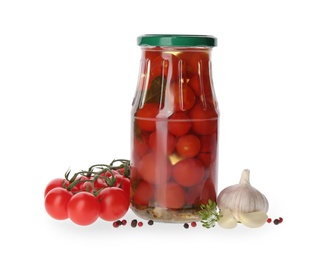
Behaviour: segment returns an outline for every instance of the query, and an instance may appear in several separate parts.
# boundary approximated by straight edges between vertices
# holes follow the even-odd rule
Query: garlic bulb
[[[225,210],[227,213],[223,221],[227,223],[230,221],[232,223],[233,221],[229,215],[228,210],[232,213],[233,217],[239,222],[249,227],[258,227],[262,225],[266,222],[267,218],[266,214],[268,210],[269,206],[267,198],[259,191],[255,188],[251,186],[249,178],[250,176],[250,171],[246,168],[242,173],[242,175],[239,184],[233,185],[226,188],[221,191],[218,196],[217,200],[217,204],[222,214]],[[222,226],[222,222],[218,224]],[[233,225],[229,225],[232,227]]]

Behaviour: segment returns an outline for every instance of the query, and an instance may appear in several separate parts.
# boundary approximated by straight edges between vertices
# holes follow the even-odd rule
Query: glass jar
[[[199,209],[201,204],[206,204],[209,199],[216,202],[218,169],[218,137],[219,111],[212,80],[211,51],[217,41],[215,37],[204,35],[160,35],[150,34],[137,37],[138,43],[142,51],[138,83],[132,105],[131,121],[131,208],[136,215],[144,219],[151,219],[158,222],[181,222],[200,221]]]

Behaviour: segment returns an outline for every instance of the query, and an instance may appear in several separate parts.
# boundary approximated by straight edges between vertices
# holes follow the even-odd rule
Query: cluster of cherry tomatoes
[[[70,178],[71,170],[66,172],[64,178],[56,178],[49,182],[46,187],[44,193],[45,202],[44,203],[47,213],[53,218],[59,220],[69,219],[76,224],[84,226],[92,224],[99,218],[108,221],[115,221],[126,214],[130,205],[130,183],[129,174],[130,172],[128,160],[113,160],[111,164],[107,165],[103,164],[92,165],[87,171],[81,171],[74,174]],[[120,162],[120,165],[114,166],[115,162]]]

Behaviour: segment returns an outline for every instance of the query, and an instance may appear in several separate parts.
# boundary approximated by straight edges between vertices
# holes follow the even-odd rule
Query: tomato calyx
[[[115,159],[109,164],[97,164],[93,165],[86,170],[84,170],[74,173],[71,177],[71,170],[69,169],[65,172],[64,176],[66,181],[65,188],[70,191],[74,194],[85,191],[88,192],[93,193],[96,197],[100,192],[102,190],[109,187],[117,187],[122,188],[122,181],[117,180],[120,178],[130,179],[130,160],[122,159]]]
[[[107,171],[111,172],[112,170],[117,171],[125,177],[129,178],[130,176],[130,160],[124,159],[115,159],[109,164],[97,164],[93,165],[88,169],[88,173],[91,175],[96,169],[96,168],[102,171],[102,172],[99,173],[103,173]],[[118,165],[113,165],[117,163],[117,162],[121,163]]]

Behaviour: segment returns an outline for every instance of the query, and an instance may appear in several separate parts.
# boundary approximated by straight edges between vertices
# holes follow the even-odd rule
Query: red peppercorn
[[[119,224],[118,221],[114,221],[113,223],[113,227],[117,228],[118,226],[119,228]]]
[[[267,220],[267,223],[271,223],[272,221],[271,217],[270,219],[269,217]]]
[[[279,217],[279,223],[282,223],[283,222],[283,218],[281,217]]]
[[[197,223],[193,221],[192,223],[191,221],[191,226],[194,227],[198,226],[197,225]]]
[[[124,227],[127,223],[127,220],[123,219],[122,221],[122,225],[124,225]]]
[[[138,224],[139,227],[142,227],[143,226],[143,222],[139,221]]]

